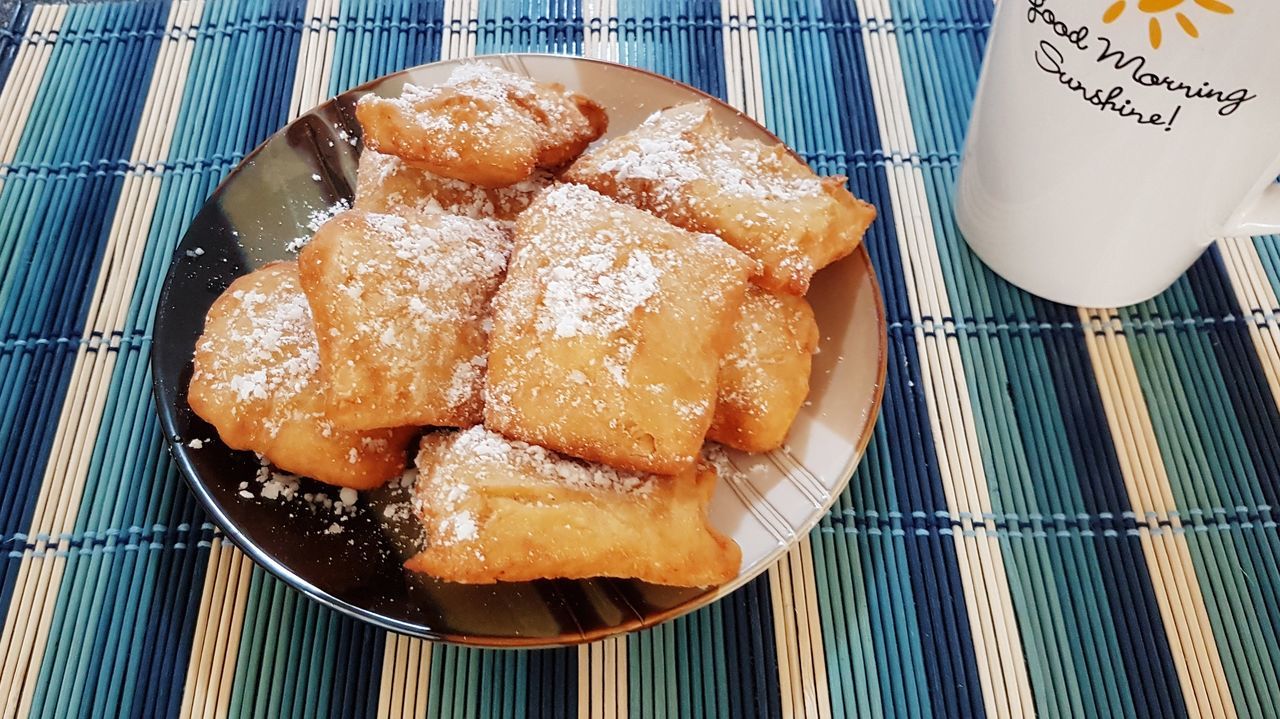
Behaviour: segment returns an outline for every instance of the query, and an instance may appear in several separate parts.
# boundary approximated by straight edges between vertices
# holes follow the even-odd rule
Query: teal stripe
[[[892,0],[896,24],[869,30],[899,40],[919,153],[907,159],[879,146],[860,47],[863,25],[843,3],[758,0],[755,17],[721,18],[718,2],[621,2],[620,17],[601,26],[621,43],[623,59],[723,94],[721,22],[759,30],[767,122],[825,173],[848,173],[853,186],[880,204],[883,218],[868,238],[889,306],[892,360],[883,421],[849,489],[812,536],[819,618],[834,716],[978,716],[971,644],[954,555],[959,522],[944,510],[906,291],[886,190],[885,165],[921,167],[956,327],[955,337],[973,398],[982,457],[997,517],[966,518],[979,527],[960,547],[999,535],[1037,709],[1043,715],[1180,713],[1179,688],[1167,682],[1167,647],[1118,472],[1086,363],[1080,364],[1081,327],[1072,310],[1039,302],[1009,288],[969,255],[950,221],[950,191],[990,11],[987,0]],[[168,170],[148,173],[160,187],[135,290],[115,350],[79,337],[138,118],[137,104],[100,101],[146,90],[166,8],[150,2],[71,6],[0,194],[0,464],[0,610],[6,610],[21,551],[30,563],[64,557],[46,652],[34,659],[34,716],[174,715],[191,645],[212,532],[168,460],[149,404],[150,325],[173,245],[211,190],[242,154],[285,122],[303,18],[301,1],[265,7],[242,0],[217,0],[200,21]],[[1243,717],[1280,715],[1280,541],[1273,515],[1280,488],[1272,398],[1240,318],[1280,308],[1237,308],[1217,255],[1211,254],[1163,297],[1121,314],[1236,709]],[[235,716],[371,715],[378,697],[385,634],[320,607],[254,569],[232,694]],[[760,580],[722,603],[628,639],[632,716],[768,716],[780,713],[770,596]],[[512,652],[436,647],[428,683],[430,717],[568,716],[576,713],[577,651]],[[88,361],[113,358],[100,430],[92,442],[87,480],[65,551],[34,552],[25,534],[76,351],[85,347]],[[397,69],[436,58],[443,33],[443,0],[347,0],[337,10],[331,93]],[[482,2],[476,49],[577,52],[582,42],[581,6],[564,0]],[[1269,284],[1280,293],[1280,238],[1253,239]],[[0,26],[0,56],[20,41]],[[1156,519],[1143,518],[1142,533],[1164,532]]]
[[[31,716],[106,715],[132,711],[142,703],[135,689],[146,670],[144,650],[163,662],[182,652],[179,640],[156,645],[157,634],[169,632],[195,610],[184,598],[174,598],[167,578],[188,575],[205,550],[180,542],[170,547],[155,541],[144,551],[120,547],[122,539],[114,536],[88,550],[68,553],[59,593],[53,600],[53,621],[43,656],[35,656]],[[93,42],[57,42],[15,158],[16,162],[55,163],[122,154],[132,141],[159,42],[155,33],[167,13],[167,6],[106,4],[69,8],[62,31],[102,34]],[[14,250],[24,259],[10,264],[11,255],[0,258],[5,263],[5,323],[9,332],[31,333],[22,320],[43,317],[49,324],[38,329],[64,332],[82,325],[96,271],[92,268],[104,245],[121,178],[88,177],[52,186],[41,178],[6,180],[3,196],[16,211],[37,219],[25,247],[5,242],[5,251]],[[155,454],[135,445],[137,478],[116,500],[123,506],[135,502],[148,484],[173,485]],[[173,494],[163,494],[152,504],[161,523],[192,522],[193,513],[174,508]],[[145,372],[120,374],[111,379],[111,390],[147,396],[149,383]],[[170,614],[151,623],[146,631],[129,633],[157,595],[171,600]],[[165,704],[176,695],[173,682],[154,681],[146,693],[147,702]],[[143,412],[129,411],[131,433],[121,438],[132,443],[145,427],[147,403]],[[122,344],[116,358],[135,356],[146,347]],[[60,291],[29,286],[36,283],[61,283]],[[23,293],[20,303],[10,304],[15,289]],[[22,242],[22,233],[9,236]]]
[[[957,334],[993,511],[1018,515],[1090,512],[1098,501],[1106,502],[1100,509],[1118,514],[1129,508],[1128,499],[1113,488],[1123,487],[1110,447],[1101,458],[1081,454],[1071,441],[1079,420],[1106,427],[1097,396],[1087,397],[1084,417],[1063,402],[1079,402],[1082,390],[1094,384],[1077,335],[1068,345],[1037,333],[974,334],[962,329]],[[1025,541],[1001,540],[1014,604],[1024,621],[1019,624],[1038,711],[1048,716],[1109,713],[1124,716],[1149,709],[1131,694],[1135,686],[1142,688],[1150,661],[1136,656],[1116,622],[1126,619],[1117,604],[1130,594],[1150,592],[1138,548],[1078,538]],[[894,20],[908,26],[897,37],[918,154],[925,157],[955,158],[963,140],[983,39],[973,32],[935,33],[915,29],[927,22],[950,22],[960,18],[959,3],[893,2]],[[951,190],[957,173],[953,163],[936,162],[921,167],[952,316],[1031,322],[1048,308],[994,276],[966,248],[953,223]],[[1136,556],[1141,575],[1117,582],[1103,567],[1132,561]],[[1145,622],[1160,621],[1154,607],[1143,607]],[[1096,447],[1105,432],[1086,439]],[[1157,675],[1157,687],[1167,686],[1165,676]]]
[[[777,716],[781,709],[768,580],[764,575],[731,596],[687,616],[629,636],[627,648],[629,715],[667,719],[682,717],[706,717]]]
[[[1267,278],[1270,283],[1272,290],[1276,295],[1280,297],[1280,235],[1271,235],[1253,238],[1254,246],[1258,253]],[[1273,312],[1280,311],[1280,308],[1257,308],[1267,312]],[[1251,310],[1255,308],[1246,308]]]
[[[812,535],[821,625],[834,717],[922,716],[934,714],[928,688],[921,680],[925,675],[919,624],[913,608],[920,601],[911,582],[906,552],[906,531],[887,522],[858,533],[846,531],[860,507],[886,517],[901,512],[895,493],[884,491],[895,482],[891,461],[886,452],[888,440],[882,423],[849,487]]]
[[[764,122],[777,135],[810,160],[815,172],[825,175],[850,173],[840,160],[856,151],[866,151],[866,147],[850,148],[842,146],[839,123],[852,121],[842,115],[835,83],[833,60],[828,35],[816,28],[815,22],[805,22],[809,13],[820,14],[822,9],[784,0],[756,0],[756,15],[763,23],[757,32],[761,49],[761,77],[764,99]],[[848,35],[843,39],[852,40],[857,36]]]
[[[1273,477],[1260,477],[1249,459],[1239,422],[1224,392],[1225,376],[1215,356],[1214,338],[1199,332],[1160,331],[1154,328],[1130,333],[1129,344],[1177,505],[1192,526],[1202,523],[1199,511],[1221,507],[1215,514],[1224,519],[1237,513],[1232,507],[1267,506],[1260,482],[1275,482]],[[1280,540],[1273,529],[1236,534],[1188,532],[1187,536],[1196,572],[1235,704],[1241,716],[1266,716],[1280,711],[1280,650],[1278,642],[1275,568],[1280,557]],[[1136,320],[1198,313],[1201,309],[1186,277],[1157,299],[1121,313],[1125,319]],[[1248,522],[1245,511],[1239,517]]]

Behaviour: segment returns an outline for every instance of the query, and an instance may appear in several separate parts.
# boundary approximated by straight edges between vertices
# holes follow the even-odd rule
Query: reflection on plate
[[[403,489],[392,486],[363,496],[361,510],[342,523],[342,531],[330,533],[333,515],[297,501],[288,503],[241,495],[241,482],[252,484],[261,467],[253,453],[232,451],[217,441],[215,431],[191,412],[186,396],[194,347],[209,307],[234,278],[270,261],[290,258],[289,241],[309,234],[314,220],[353,195],[360,134],[353,103],[366,92],[395,95],[407,81],[426,86],[446,80],[456,60],[405,70],[352,90],[300,117],[259,147],[220,186],[194,220],[175,255],[160,301],[155,329],[154,386],[161,419],[175,457],[202,503],[235,543],[276,576],[320,602],[390,630],[433,639],[488,646],[538,646],[581,642],[639,628],[689,612],[735,589],[761,573],[820,519],[847,481],[869,439],[881,398],[887,341],[882,301],[865,248],[817,274],[809,294],[823,337],[814,361],[810,398],[793,427],[786,448],[764,456],[730,455],[741,476],[721,483],[711,506],[712,522],[742,546],[741,574],[730,584],[709,590],[665,588],[626,580],[556,580],[476,586],[440,582],[405,571],[400,564],[412,552],[413,520],[384,509],[403,500]],[[643,71],[598,61],[546,55],[501,55],[482,60],[584,92],[609,110],[611,136],[629,130],[657,109],[705,97],[697,90]],[[745,135],[776,141],[764,128],[715,100],[719,121]],[[336,491],[304,480],[300,492]]]

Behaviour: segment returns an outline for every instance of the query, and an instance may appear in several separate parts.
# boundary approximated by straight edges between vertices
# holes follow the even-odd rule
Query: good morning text
[[[1060,18],[1046,0],[1028,0],[1027,21],[1033,25],[1042,25],[1053,35],[1038,42],[1033,59],[1041,70],[1052,76],[1064,87],[1101,111],[1113,113],[1141,125],[1163,128],[1165,132],[1171,131],[1186,102],[1201,101],[1214,105],[1218,115],[1225,117],[1232,115],[1244,104],[1257,97],[1246,88],[1224,89],[1205,81],[1198,83],[1189,82],[1156,72],[1149,68],[1149,57],[1116,47],[1111,38],[1094,34],[1088,25],[1072,25]],[[1118,83],[1107,87],[1093,87],[1071,70],[1083,60],[1107,66],[1123,74],[1123,78],[1141,87],[1162,89],[1176,98],[1173,105],[1160,111],[1138,108],[1127,95],[1126,87]]]

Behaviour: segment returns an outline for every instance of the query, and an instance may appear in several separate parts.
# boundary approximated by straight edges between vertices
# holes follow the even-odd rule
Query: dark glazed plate
[[[457,61],[414,68],[368,83],[308,112],[266,141],[227,177],[196,216],[176,252],[162,293],[154,333],[154,391],[162,423],[174,456],[197,496],[231,540],[274,575],[321,603],[390,630],[432,639],[487,646],[543,646],[583,642],[648,626],[701,607],[756,577],[815,525],[843,489],[871,435],[881,398],[887,341],[881,296],[865,248],[818,274],[810,294],[824,339],[815,359],[810,400],[793,428],[787,448],[767,455],[730,455],[743,476],[720,484],[710,510],[713,523],[740,543],[744,554],[741,575],[724,587],[701,590],[675,589],[619,580],[555,581],[469,586],[436,581],[406,572],[400,564],[412,551],[413,529],[384,516],[383,505],[397,499],[392,489],[363,494],[358,511],[338,534],[325,533],[334,516],[307,510],[306,505],[239,496],[241,482],[252,484],[260,466],[253,453],[233,451],[222,445],[212,427],[191,413],[186,396],[194,347],[209,307],[233,279],[269,261],[292,258],[288,242],[306,234],[314,216],[353,196],[360,132],[352,108],[365,92],[395,95],[407,81],[427,85],[445,80]],[[584,92],[609,109],[611,135],[628,131],[656,109],[709,96],[669,79],[612,63],[547,55],[501,55],[479,59]],[[744,135],[777,142],[765,129],[721,102],[712,99],[720,121]],[[338,492],[305,479],[302,492]]]

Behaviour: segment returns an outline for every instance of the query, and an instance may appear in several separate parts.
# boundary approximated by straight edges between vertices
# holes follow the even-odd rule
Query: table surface
[[[534,1],[178,0],[164,3],[0,4],[0,570],[0,715],[780,716],[1275,716],[1280,713],[1280,541],[1272,514],[1280,492],[1280,242],[1273,237],[1221,241],[1162,297],[1128,309],[1074,309],[1035,299],[995,277],[967,251],[953,224],[951,187],[993,7],[985,0]],[[208,523],[168,458],[149,395],[150,332],[157,293],[175,243],[206,196],[242,155],[301,111],[363,80],[440,58],[502,51],[573,52],[648,67],[723,97],[769,125],[823,173],[840,174],[881,212],[866,240],[885,292],[891,349],[884,409],[868,454],[832,513],[767,575],[714,606],[652,630],[580,648],[517,652],[464,649],[393,636],[316,606],[254,566]]]

